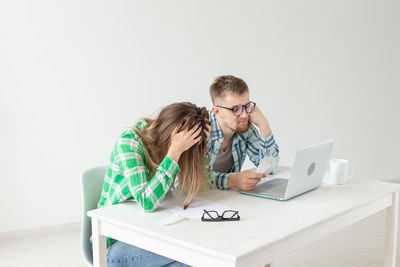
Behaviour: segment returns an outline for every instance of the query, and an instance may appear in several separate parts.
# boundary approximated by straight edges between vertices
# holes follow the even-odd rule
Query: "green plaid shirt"
[[[150,212],[156,209],[170,189],[175,176],[180,170],[178,164],[168,156],[163,159],[155,173],[154,177],[150,177],[150,174],[146,164],[146,160],[145,149],[143,143],[137,134],[130,128],[119,137],[111,154],[101,196],[98,207],[103,207],[119,203],[133,198],[142,208],[145,212]],[[146,121],[139,121],[134,127],[141,131],[148,127]]]
[[[145,212],[151,212],[155,210],[173,186],[174,177],[181,171],[178,165],[173,159],[167,156],[163,159],[155,173],[154,177],[150,177],[150,174],[146,164],[147,160],[143,143],[138,135],[131,129],[129,129],[121,134],[116,143],[111,155],[104,181],[103,189],[98,204],[98,208],[116,204],[127,200],[134,199],[142,208]],[[137,123],[134,127],[141,131],[149,127],[143,119]],[[212,174],[210,168],[208,170],[208,187],[214,186],[211,184]],[[111,238],[107,238],[107,247],[110,247],[113,241]],[[203,161],[207,165],[209,161],[207,155]],[[176,179],[176,186],[177,186],[178,179]]]
[[[278,157],[279,153],[279,148],[274,139],[272,133],[265,138],[259,134],[258,130],[252,125],[247,132],[240,134],[235,134],[232,143],[232,153],[234,164],[228,173],[221,173],[213,171],[213,184],[219,189],[228,189],[228,179],[230,174],[240,172],[247,154],[250,160],[258,167],[260,160],[267,156],[274,157]],[[223,141],[223,134],[218,124],[216,116],[212,111],[209,111],[212,127],[211,133],[207,144],[210,160],[210,165],[213,166],[219,151],[220,145]],[[275,173],[278,168],[278,163],[277,165],[272,173]]]

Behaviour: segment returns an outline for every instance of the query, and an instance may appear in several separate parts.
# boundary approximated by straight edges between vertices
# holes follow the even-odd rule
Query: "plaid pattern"
[[[234,164],[228,173],[221,173],[213,171],[213,182],[218,189],[228,189],[228,179],[230,174],[233,173],[240,172],[247,154],[251,160],[257,167],[261,159],[262,159],[266,156],[273,157],[278,157],[279,153],[279,148],[274,139],[272,133],[265,138],[261,136],[255,126],[251,126],[247,132],[240,134],[235,134],[232,143],[232,153]],[[209,153],[210,161],[210,166],[213,166],[219,151],[220,145],[223,141],[223,135],[217,121],[216,115],[211,111],[209,111],[212,124],[212,130],[207,145],[207,149]],[[275,173],[278,168],[278,163],[277,165],[272,173]]]
[[[119,203],[133,198],[141,206],[144,211],[149,212],[154,211],[158,206],[170,189],[173,182],[174,178],[180,169],[177,163],[167,156],[163,159],[155,173],[154,177],[150,177],[150,174],[146,164],[146,158],[144,146],[138,135],[131,129],[124,131],[116,142],[114,149],[111,154],[100,200],[97,207],[103,207]],[[140,131],[148,127],[146,121],[139,121],[134,127]]]

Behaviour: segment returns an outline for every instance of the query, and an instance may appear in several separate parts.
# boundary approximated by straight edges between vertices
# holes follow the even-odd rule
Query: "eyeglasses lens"
[[[255,106],[253,102],[251,102],[247,104],[246,107],[246,112],[249,113],[253,112],[255,108]]]
[[[217,219],[219,216],[217,212],[215,211],[207,211],[206,213],[205,211],[204,218],[207,219]]]
[[[235,116],[240,116],[242,112],[243,109],[244,108],[240,105],[233,107],[233,112]]]
[[[226,219],[236,218],[238,214],[236,211],[225,211],[222,215],[223,218]]]

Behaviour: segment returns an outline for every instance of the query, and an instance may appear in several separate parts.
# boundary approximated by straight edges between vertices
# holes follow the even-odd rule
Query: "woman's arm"
[[[142,208],[145,212],[151,212],[155,210],[168,192],[176,175],[180,170],[179,166],[174,160],[167,156],[162,161],[156,171],[155,175],[152,177],[149,176],[149,171],[147,167],[143,144],[141,141],[122,137],[117,142],[117,155],[119,158],[119,164],[124,177],[127,181],[127,187],[122,187],[121,191],[125,190],[129,190],[136,201]],[[123,194],[126,192],[120,192]]]

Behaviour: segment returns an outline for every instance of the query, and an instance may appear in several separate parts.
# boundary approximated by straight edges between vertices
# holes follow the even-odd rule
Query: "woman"
[[[185,194],[184,206],[190,203],[197,193],[206,188],[209,180],[208,162],[204,160],[207,153],[206,141],[209,137],[211,128],[207,108],[200,108],[189,102],[173,103],[163,109],[155,120],[145,119],[138,122],[133,128],[123,132],[117,141],[111,155],[98,208],[119,203],[132,198],[147,212],[154,211],[169,191],[178,173],[178,194]],[[108,255],[108,266],[187,266],[173,260],[121,242],[107,239],[107,246],[111,245]]]

